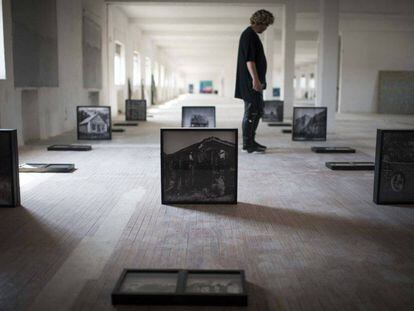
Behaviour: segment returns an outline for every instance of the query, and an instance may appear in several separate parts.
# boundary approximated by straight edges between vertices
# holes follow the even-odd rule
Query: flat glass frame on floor
[[[248,300],[247,289],[244,270],[190,270],[168,269],[124,269],[119,278],[111,295],[113,305],[193,305],[216,306],[247,306]]]

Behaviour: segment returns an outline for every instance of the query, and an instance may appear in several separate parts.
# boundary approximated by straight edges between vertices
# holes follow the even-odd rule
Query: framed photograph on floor
[[[203,128],[197,129],[183,128],[181,129],[161,129],[161,187],[163,204],[237,204],[237,174],[238,152],[238,129],[207,129]]]
[[[125,120],[128,121],[146,121],[147,117],[147,105],[146,100],[126,100],[125,103]]]
[[[182,106],[182,122],[181,127],[200,127],[215,128],[216,124],[216,115],[214,106]]]
[[[414,204],[414,129],[410,130],[384,130],[378,129],[377,134],[374,182],[374,202],[378,204]]]
[[[111,106],[77,106],[77,132],[78,140],[112,140],[111,121]]]
[[[294,107],[293,114],[293,121],[292,140],[297,141],[326,141],[327,123],[327,107]]]
[[[284,102],[280,100],[265,100],[264,103],[264,112],[262,117],[262,121],[265,122],[283,122],[284,104]]]
[[[0,129],[0,207],[15,207],[20,205],[19,171],[18,164],[18,153],[17,130],[13,129]]]
[[[248,296],[244,270],[189,270],[167,269],[124,269],[113,290],[111,296],[113,305],[187,305],[220,306],[247,306],[248,302]]]

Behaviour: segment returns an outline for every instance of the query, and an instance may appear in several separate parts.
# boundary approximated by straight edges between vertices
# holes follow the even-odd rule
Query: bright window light
[[[312,73],[310,74],[310,78],[309,85],[310,89],[315,89],[316,84],[315,81],[314,74]]]
[[[146,57],[145,60],[145,85],[147,86],[151,86],[151,78],[152,74],[151,67],[151,59],[148,57]]]
[[[125,84],[125,64],[123,48],[122,44],[118,43],[115,43],[115,47],[114,66],[114,83],[119,86]]]
[[[300,79],[300,88],[305,89],[306,87],[306,78],[303,74]]]
[[[134,52],[133,57],[133,86],[136,87],[140,86],[141,82],[141,61],[139,52]]]

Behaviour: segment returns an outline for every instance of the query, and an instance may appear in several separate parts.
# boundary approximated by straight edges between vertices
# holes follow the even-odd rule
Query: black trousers
[[[245,107],[244,111],[244,115],[242,123],[243,141],[243,146],[252,146],[255,139],[256,132],[261,116],[262,118],[264,105],[263,100],[263,94],[260,92],[253,91],[254,93],[249,100],[244,102]]]

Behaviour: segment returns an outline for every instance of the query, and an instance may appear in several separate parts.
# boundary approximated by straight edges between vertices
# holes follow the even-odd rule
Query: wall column
[[[282,97],[285,103],[284,110],[284,117],[289,119],[293,116],[294,93],[293,81],[294,77],[295,69],[295,33],[296,15],[296,11],[295,0],[291,0],[286,2],[283,12],[282,42],[282,53],[283,65],[282,74],[283,78]]]
[[[274,56],[275,36],[274,26],[270,25],[266,31],[264,33],[264,45],[265,53],[267,61],[267,70],[266,75],[267,87],[265,91],[264,92],[264,99],[267,100],[271,100],[273,97],[273,92],[272,92],[274,84],[273,81]]]
[[[333,131],[335,127],[335,118],[337,106],[338,78],[338,62],[339,40],[338,27],[339,29],[339,4],[338,0],[320,0],[320,18],[318,48],[318,69],[316,106],[324,106],[328,107],[328,131]]]

